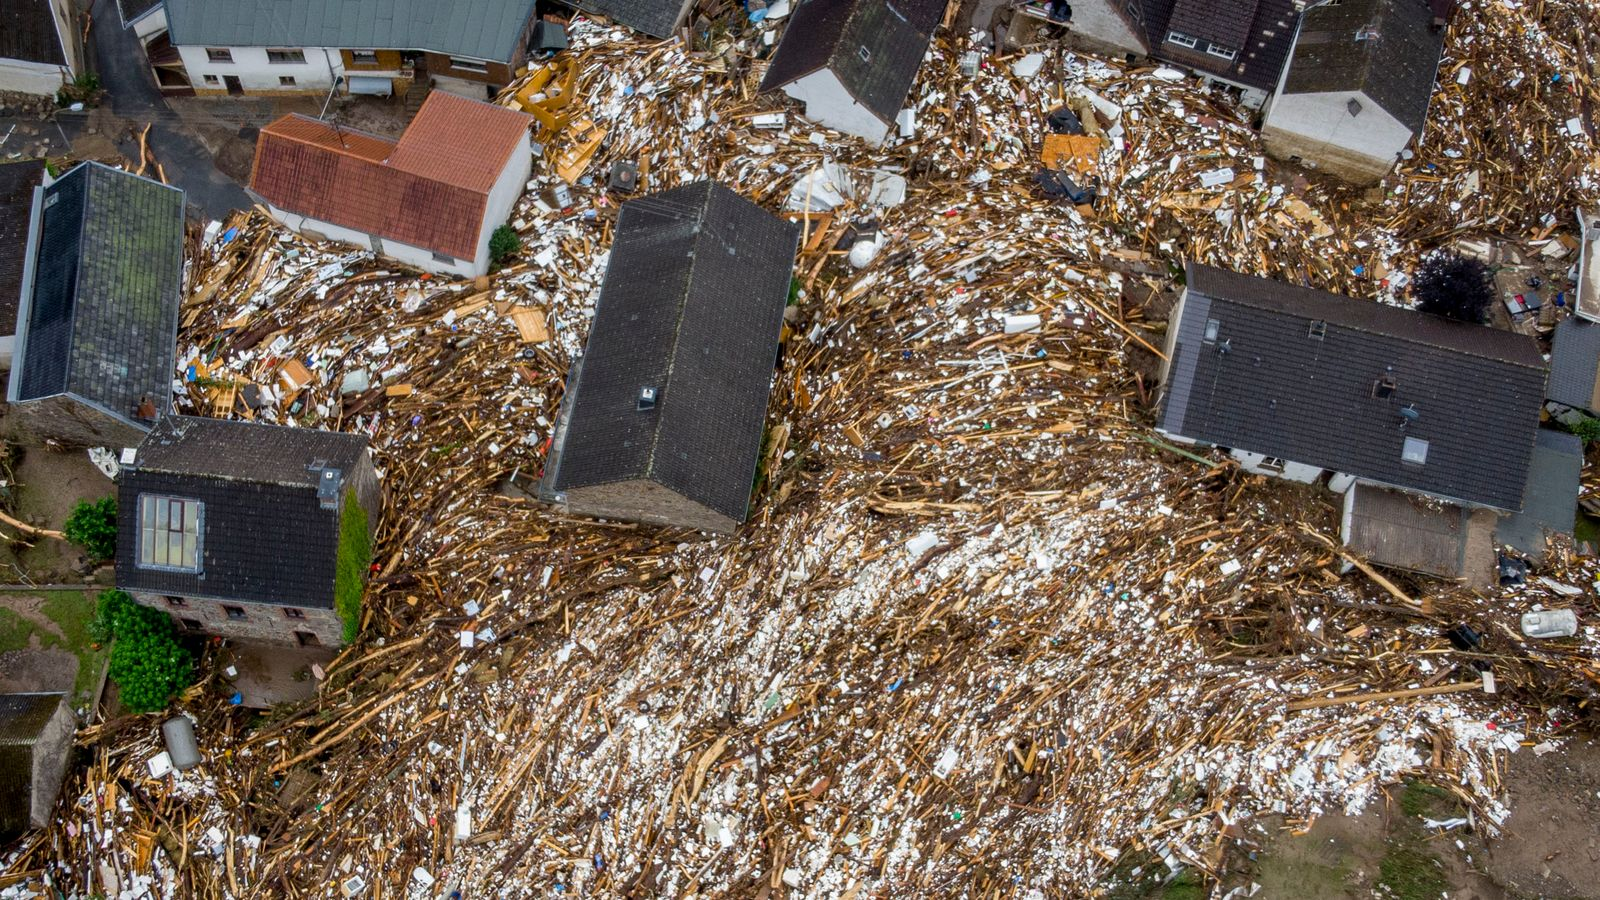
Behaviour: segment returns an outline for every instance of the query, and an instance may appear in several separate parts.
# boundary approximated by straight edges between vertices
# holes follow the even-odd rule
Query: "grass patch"
[[[1450,793],[1434,785],[1422,781],[1410,780],[1405,782],[1400,798],[1401,809],[1409,817],[1426,816],[1440,818],[1457,811],[1456,799]]]
[[[1162,900],[1201,900],[1205,895],[1203,884],[1199,876],[1191,870],[1186,870],[1166,886],[1161,895]]]
[[[355,492],[351,490],[346,493],[340,524],[340,534],[336,560],[335,607],[342,621],[344,642],[353,642],[359,632],[362,601],[367,570],[371,563],[372,549],[368,525],[368,515],[360,504]]]
[[[1399,900],[1436,900],[1450,887],[1442,872],[1439,861],[1422,850],[1412,840],[1393,841],[1380,863],[1379,878],[1376,887]]]
[[[1574,539],[1578,542],[1586,542],[1595,547],[1600,547],[1600,521],[1579,511],[1574,524]]]
[[[77,655],[79,666],[73,690],[72,702],[76,707],[91,700],[107,655],[107,648],[93,649],[90,625],[94,618],[94,605],[85,592],[78,591],[41,591],[37,592],[13,592],[8,596],[34,596],[42,598],[40,613],[51,621],[60,632],[60,636],[9,609],[0,608],[0,653],[29,649],[36,634],[41,648],[59,648]]]

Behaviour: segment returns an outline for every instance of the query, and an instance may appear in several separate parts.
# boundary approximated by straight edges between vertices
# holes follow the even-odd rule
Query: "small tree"
[[[159,611],[136,604],[129,595],[119,590],[108,590],[100,594],[94,631],[97,635],[114,641],[109,660],[109,678],[118,685],[120,700],[130,710],[137,713],[158,711],[165,708],[172,698],[193,682],[193,660],[190,652],[178,643],[170,618]]]
[[[336,559],[335,608],[341,618],[344,639],[347,643],[354,640],[359,630],[364,584],[372,553],[367,513],[360,504],[354,491],[347,491],[341,516],[339,541]]]
[[[1494,288],[1490,271],[1481,261],[1457,254],[1438,251],[1423,260],[1414,278],[1412,293],[1420,310],[1475,324],[1483,324],[1494,297]]]
[[[117,531],[117,504],[115,496],[108,496],[96,501],[80,501],[69,515],[64,526],[64,532],[68,540],[80,546],[96,561],[112,559],[115,555]]]
[[[1568,430],[1586,443],[1592,443],[1600,440],[1600,419],[1585,416],[1581,419],[1567,426]]]
[[[519,237],[514,229],[507,225],[501,225],[492,232],[489,248],[491,256],[491,260],[494,265],[499,265],[508,257],[518,252],[523,248]]]

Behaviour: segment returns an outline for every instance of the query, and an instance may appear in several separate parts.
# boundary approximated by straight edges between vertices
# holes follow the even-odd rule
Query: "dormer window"
[[[1237,50],[1215,43],[1208,43],[1206,50],[1208,54],[1228,60],[1234,60],[1237,56]]]
[[[1176,31],[1171,31],[1167,37],[1167,41],[1176,45],[1192,49],[1197,47],[1199,42],[1198,38]]]
[[[858,52],[859,56],[862,62],[866,63],[870,63],[871,57],[871,52],[866,46],[860,46]]]
[[[1392,375],[1386,375],[1374,382],[1371,396],[1375,399],[1388,399],[1392,397],[1397,389],[1397,381]]]
[[[138,567],[143,568],[194,573],[200,572],[203,506],[200,501],[159,495],[139,495]]]

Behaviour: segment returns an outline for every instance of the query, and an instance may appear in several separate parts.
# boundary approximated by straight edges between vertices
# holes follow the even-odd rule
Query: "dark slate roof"
[[[228,2],[224,0],[165,0],[172,44],[179,46],[315,47],[429,50],[443,54],[509,63],[518,55],[518,43],[534,10],[535,0],[261,0],[257,2]]]
[[[1548,399],[1578,409],[1594,411],[1600,404],[1596,402],[1597,378],[1600,374],[1600,325],[1573,316],[1556,325],[1552,348],[1548,392]]]
[[[1497,543],[1509,545],[1526,554],[1543,557],[1547,534],[1573,534],[1581,472],[1584,460],[1584,444],[1577,436],[1564,432],[1543,428],[1538,430],[1532,461],[1528,469],[1523,509],[1519,513],[1502,519],[1496,530]]]
[[[33,746],[59,707],[64,697],[63,692],[0,694],[0,836],[17,835],[30,829],[34,786],[33,767]]]
[[[777,344],[799,236],[798,229],[717,183],[702,181],[623,204],[581,370],[567,401],[568,426],[550,488],[559,491],[639,479],[651,479],[717,512],[741,521],[745,515],[761,442]],[[636,408],[642,387],[657,387],[659,400],[652,411]]]
[[[1293,42],[1298,14],[1295,0],[1222,0],[1215,2],[1200,0],[1141,0],[1146,37],[1152,55],[1238,83],[1268,91],[1274,91]],[[1166,37],[1172,29],[1230,46],[1240,51],[1237,59],[1230,61],[1198,51],[1185,50],[1166,43]],[[1248,27],[1240,27],[1248,19]]]
[[[893,122],[915,80],[934,31],[943,17],[946,4],[941,0],[806,0],[795,10],[762,83],[761,90],[775,90],[823,67],[831,68],[850,95],[885,122]]]
[[[162,418],[138,448],[135,462],[120,474],[116,575],[119,588],[153,593],[331,608],[340,512],[321,508],[317,495],[318,476],[311,469],[318,464],[342,470],[345,486],[366,452],[366,440],[358,435],[197,417],[173,416]],[[201,574],[141,569],[137,564],[138,496],[153,493],[203,502]]]
[[[670,37],[679,26],[685,7],[683,0],[575,0],[575,5],[584,10],[607,18],[617,23],[647,35],[659,38]]]
[[[25,160],[0,164],[0,335],[14,334],[25,259],[33,190],[42,180],[44,165],[43,160]]]
[[[1286,95],[1351,91],[1362,92],[1416,134],[1423,130],[1444,41],[1444,29],[1433,27],[1434,14],[1425,0],[1344,0],[1339,5],[1314,7],[1304,14],[1283,90]],[[1356,40],[1357,33],[1370,27],[1378,37]]]
[[[1371,481],[1506,510],[1519,510],[1545,386],[1545,363],[1531,337],[1192,264],[1181,319],[1168,326],[1178,330],[1161,412],[1161,429],[1180,436],[1351,474]],[[1428,441],[1426,460],[1421,466],[1400,459],[1405,438]],[[1372,397],[1378,380],[1392,376],[1397,388],[1388,400]],[[1420,417],[1402,429],[1401,408],[1413,405]],[[1208,319],[1219,323],[1215,344],[1203,340]],[[1316,322],[1323,322],[1324,337],[1312,337]]]
[[[39,237],[28,253],[34,261],[33,281],[18,320],[18,341],[10,387],[13,402],[69,393],[130,421],[142,397],[150,397],[159,412],[169,409],[177,324],[183,277],[184,196],[181,190],[96,163],[83,163],[45,189]]]
[[[125,26],[132,24],[145,15],[162,4],[162,0],[118,0],[119,12]]]
[[[65,66],[67,62],[49,0],[3,0],[0,4],[0,58],[18,60],[49,65]]]

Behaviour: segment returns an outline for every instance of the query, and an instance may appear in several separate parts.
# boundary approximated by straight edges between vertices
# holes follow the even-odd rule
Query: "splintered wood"
[[[1451,37],[1449,66],[1472,65],[1473,89],[1440,88],[1423,147],[1371,196],[1266,162],[1247,116],[1220,91],[1098,58],[1065,54],[1023,79],[1001,58],[964,78],[965,40],[936,41],[912,95],[916,135],[875,147],[827,133],[756,94],[760,30],[738,14],[710,48],[641,39],[575,19],[573,95],[560,112],[605,130],[564,129],[550,147],[566,178],[541,165],[511,222],[525,242],[519,260],[476,284],[426,277],[357,248],[306,242],[253,211],[211,228],[192,259],[180,341],[179,410],[367,434],[386,493],[361,638],[326,669],[314,702],[253,719],[227,704],[228,682],[214,673],[184,697],[208,761],[192,772],[151,777],[158,718],[121,716],[81,732],[93,763],[70,776],[57,822],[13,852],[9,872],[70,894],[179,897],[474,896],[1084,896],[1127,859],[1219,874],[1234,824],[1270,811],[1301,819],[1361,807],[1387,782],[1421,776],[1456,789],[1489,831],[1504,821],[1498,758],[1524,741],[1560,737],[1600,709],[1600,636],[1537,643],[1520,637],[1516,614],[1536,603],[1593,611],[1594,565],[1555,545],[1538,582],[1486,594],[1375,571],[1343,577],[1337,506],[1321,493],[1247,475],[1226,459],[1152,438],[1148,412],[1174,273],[1188,259],[1382,299],[1396,296],[1376,271],[1400,272],[1433,243],[1461,231],[1527,233],[1576,193],[1594,198],[1593,143],[1552,137],[1546,123],[1594,100],[1575,35],[1597,33],[1594,9],[1574,0],[1545,0],[1545,30],[1523,29],[1529,9],[1469,2]],[[749,523],[732,539],[570,518],[533,501],[570,361],[583,349],[620,197],[603,185],[613,162],[638,163],[652,191],[712,176],[806,228]],[[1065,101],[1089,120],[1096,143],[1050,144],[1100,181],[1094,218],[1045,199],[1032,185],[1051,110]],[[825,161],[855,174],[828,209],[815,205]],[[1447,185],[1470,168],[1482,173],[1463,212]],[[1482,644],[1458,650],[1444,632],[1470,622]],[[870,239],[882,248],[859,270],[845,254]],[[1478,666],[1491,668],[1499,694],[1483,694]],[[1538,113],[1506,121],[1511,99]]]

